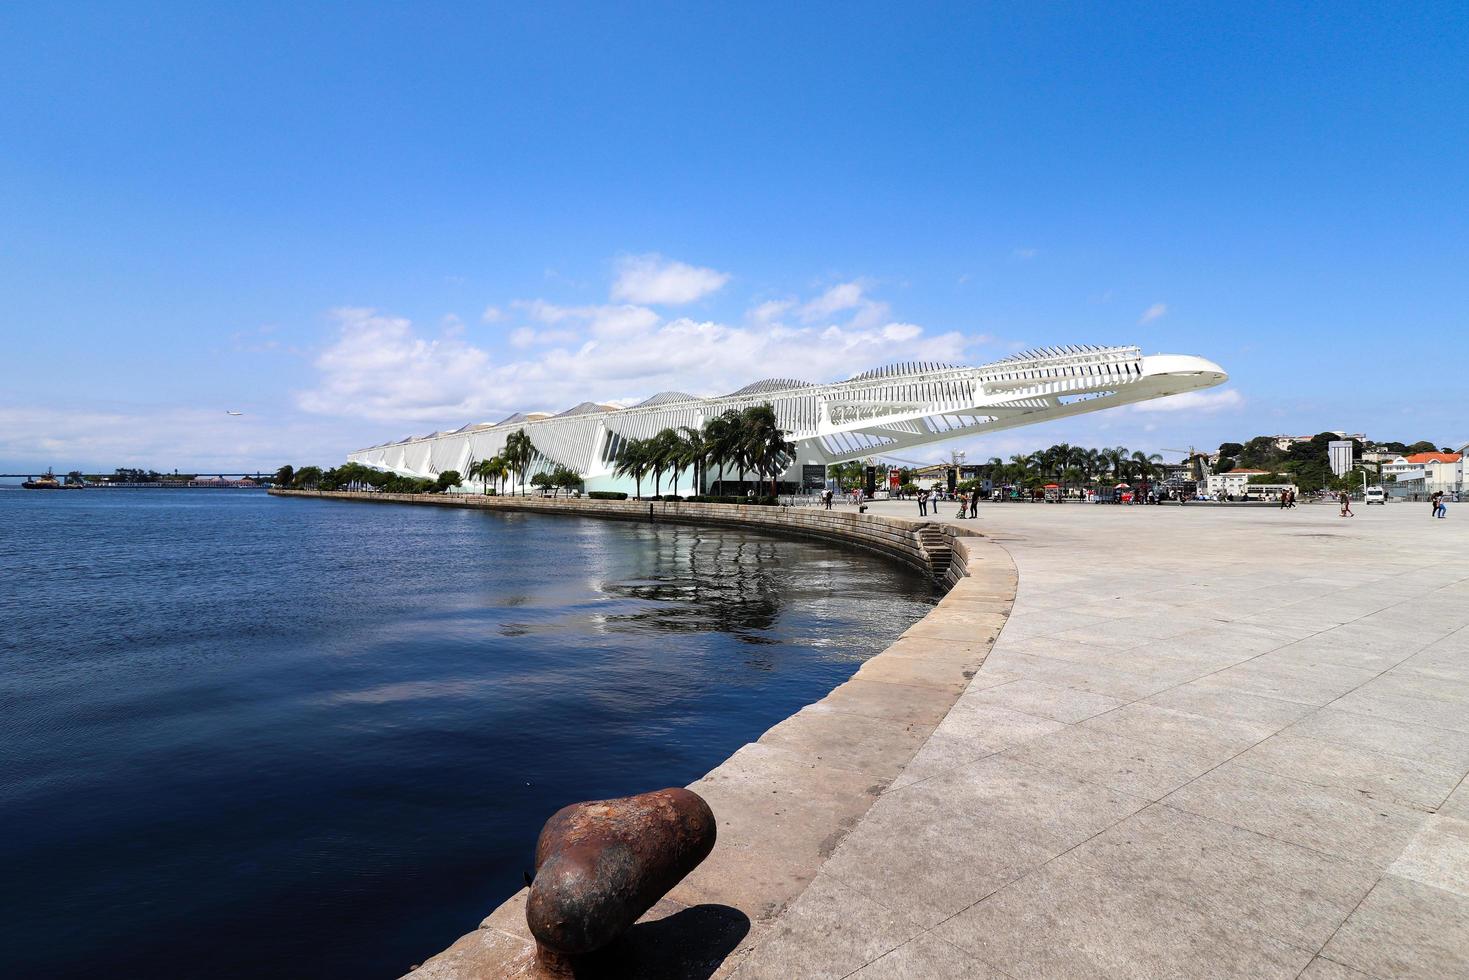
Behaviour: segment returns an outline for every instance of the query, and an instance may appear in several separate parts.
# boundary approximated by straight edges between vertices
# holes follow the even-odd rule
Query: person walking
[[[959,504],[956,516],[957,519],[966,519],[967,513],[967,501],[965,493],[959,492],[956,496]]]
[[[969,505],[969,517],[973,519],[977,519],[977,506],[980,498],[978,490],[974,490],[970,492]]]
[[[1444,495],[1442,491],[1437,491],[1431,496],[1433,518],[1443,518],[1446,514],[1446,508],[1444,500]]]
[[[822,492],[822,501],[824,508],[828,511],[832,509],[834,494],[831,488],[827,487]]]
[[[1344,517],[1353,517],[1355,516],[1351,510],[1350,503],[1351,503],[1350,494],[1344,490],[1339,494],[1340,512],[1339,516]]]
[[[924,489],[920,489],[917,494],[919,516],[927,516],[928,495],[928,491]]]

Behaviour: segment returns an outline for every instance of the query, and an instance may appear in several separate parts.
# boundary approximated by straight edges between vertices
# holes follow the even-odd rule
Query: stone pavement
[[[1006,546],[1020,571],[1017,602],[992,651],[954,708],[733,974],[735,978],[1299,977],[1312,979],[1469,976],[1469,524],[1430,518],[1428,505],[1394,504],[1341,520],[1332,505],[1303,505],[1295,510],[994,504],[983,507],[976,528]],[[916,518],[914,504],[877,504],[874,513]]]

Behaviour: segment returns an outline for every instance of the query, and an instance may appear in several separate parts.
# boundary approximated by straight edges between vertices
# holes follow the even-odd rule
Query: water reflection
[[[0,788],[0,862],[8,888],[27,897],[0,918],[6,977],[170,976],[178,962],[214,962],[219,935],[231,935],[230,976],[394,977],[472,928],[488,907],[516,889],[541,822],[564,803],[692,782],[768,727],[829,691],[930,606],[929,586],[903,569],[821,542],[782,541],[736,531],[271,499],[262,495],[160,491],[137,495],[4,495],[0,557],[42,552],[75,572],[59,576],[0,575],[5,672],[0,678],[0,743],[7,748]]]

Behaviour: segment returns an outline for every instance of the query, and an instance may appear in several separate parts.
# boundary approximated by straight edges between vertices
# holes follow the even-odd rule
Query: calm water
[[[54,494],[0,489],[0,975],[15,977],[83,976],[392,978],[454,939],[518,887],[541,822],[564,803],[691,782],[775,722],[824,694],[926,611],[933,597],[906,569],[837,547],[730,531],[274,498],[250,491],[94,491]]]

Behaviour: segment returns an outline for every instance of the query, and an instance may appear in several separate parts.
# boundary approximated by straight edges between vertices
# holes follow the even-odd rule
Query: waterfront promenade
[[[1427,505],[1392,504],[1343,520],[1329,504],[1294,509],[1001,504],[982,507],[979,521],[945,521],[985,537],[950,539],[972,572],[927,619],[825,700],[766,733],[700,782],[722,824],[716,854],[633,932],[658,977],[812,978],[1231,977],[1469,977],[1469,526],[1429,518]],[[518,897],[414,975],[462,980],[523,968],[530,948]],[[840,510],[831,517],[875,535],[885,515],[896,538],[918,518],[912,503],[877,503],[865,519]]]
[[[1018,565],[1019,586],[1012,615],[986,661],[947,717],[733,976],[743,980],[798,977],[1302,977],[1306,980],[1469,976],[1469,583],[1469,526],[1430,519],[1427,504],[1364,508],[1351,520],[1324,504],[1293,509],[987,505],[969,526],[1003,545]],[[871,512],[916,515],[912,503],[879,504]]]

